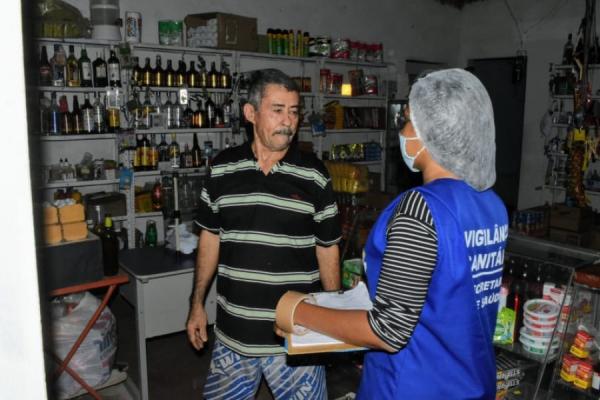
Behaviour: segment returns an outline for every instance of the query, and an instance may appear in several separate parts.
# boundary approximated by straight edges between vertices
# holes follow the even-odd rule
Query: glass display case
[[[505,364],[508,359],[511,369],[502,370],[502,364],[498,363],[498,398],[515,399],[536,399],[551,398],[556,381],[555,372],[566,347],[570,342],[569,334],[572,330],[570,317],[584,309],[589,311],[591,303],[580,297],[574,279],[577,270],[594,265],[600,261],[600,253],[589,250],[516,234],[511,232],[507,245],[501,295],[501,307],[513,310],[505,312],[513,317],[514,324],[511,328],[512,336],[509,340],[500,340],[498,335],[499,319],[495,336],[497,356]]]

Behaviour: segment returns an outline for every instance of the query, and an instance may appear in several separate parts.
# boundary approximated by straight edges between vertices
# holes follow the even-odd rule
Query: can
[[[139,43],[141,40],[141,31],[142,25],[141,14],[138,12],[127,11],[126,13],[125,36],[126,42],[135,43]]]

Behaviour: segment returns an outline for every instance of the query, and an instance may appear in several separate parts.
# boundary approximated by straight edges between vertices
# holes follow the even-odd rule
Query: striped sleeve
[[[383,263],[372,310],[368,314],[368,320],[373,331],[386,343],[397,351],[406,346],[417,323],[425,302],[430,281],[437,259],[437,237],[431,213],[423,196],[418,191],[411,191],[406,194],[398,206],[388,229],[387,245],[384,254]]]

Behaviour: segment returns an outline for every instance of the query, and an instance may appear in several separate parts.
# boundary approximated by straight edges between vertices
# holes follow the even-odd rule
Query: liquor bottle
[[[96,222],[91,231],[101,239],[104,233],[104,225],[102,211],[102,206],[100,205],[95,205]]]
[[[208,73],[208,87],[211,88],[218,88],[219,86],[219,74],[216,69],[215,64],[215,62],[211,62],[211,68],[209,72]]]
[[[45,96],[43,92],[40,92],[40,99],[39,104],[40,110],[39,115],[40,121],[40,134],[45,135],[49,134],[50,130],[49,126],[50,122],[50,115],[51,101]]]
[[[74,47],[73,45],[69,45],[69,54],[67,59],[66,68],[66,76],[67,86],[72,87],[80,87],[79,70],[79,66],[77,60],[75,56]]]
[[[168,87],[172,87],[176,86],[176,83],[175,72],[172,66],[172,62],[169,58],[169,60],[167,60],[167,66],[165,70],[165,86]]]
[[[42,46],[41,49],[39,69],[39,86],[48,86],[52,85],[52,69],[48,59],[46,46]]]
[[[567,42],[564,44],[563,49],[562,64],[564,65],[568,65],[573,63],[573,58],[574,46],[572,40],[572,35],[573,34],[569,33]]]
[[[146,135],[144,134],[139,142],[138,146],[137,151],[139,155],[139,171],[146,171],[151,169],[151,158],[150,160],[151,154],[150,143]]]
[[[163,198],[162,185],[159,179],[156,179],[152,189],[151,195],[152,205],[152,209],[155,211],[161,211],[163,206]]]
[[[100,57],[98,53],[95,55],[97,56],[92,65],[93,73],[94,87],[104,87],[108,86],[107,69],[107,65],[103,58]]]
[[[108,75],[108,82],[111,87],[121,87],[121,77],[120,64],[119,60],[116,55],[114,48],[111,48],[110,52],[110,56],[107,61]]]
[[[186,66],[184,60],[182,59],[183,60],[179,60],[179,66],[177,71],[176,72],[176,86],[181,87],[183,87],[186,83],[187,85],[187,75]]]
[[[221,62],[220,81],[220,87],[226,89],[231,87],[231,76],[230,71],[228,67],[228,63],[224,61]]]
[[[84,97],[84,103],[81,108],[82,122],[82,132],[89,134],[94,131],[94,111],[89,99],[89,94],[85,92]]]
[[[172,128],[182,128],[183,110],[177,93],[175,93],[175,101],[172,106]]]
[[[91,61],[88,56],[84,46],[81,50],[80,59],[79,57],[78,63],[80,78],[80,86],[85,87],[90,87],[93,85],[92,74],[92,66]]]
[[[107,122],[108,132],[111,133],[118,133],[120,130],[120,109],[115,107],[108,107],[107,110]]]
[[[223,126],[229,129],[232,125],[233,102],[233,101],[229,98],[230,99],[226,99],[222,106],[223,120]]]
[[[188,143],[186,143],[184,147],[184,154],[183,152],[184,158],[184,166],[185,168],[189,168],[193,167],[193,163],[192,154],[189,147]]]
[[[63,47],[59,44],[54,44],[54,54],[50,61],[50,64],[52,68],[52,85],[57,87],[61,87],[65,86],[66,55]]]
[[[134,171],[141,171],[143,170],[141,162],[142,142],[142,138],[140,134],[136,135],[136,142],[134,154],[133,165]]]
[[[198,87],[203,88],[207,88],[209,84],[208,83],[208,74],[206,68],[206,63],[204,59],[200,56],[198,56],[199,64],[199,82]]]
[[[143,68],[142,69],[140,86],[144,86],[147,87],[152,85],[153,81],[153,71],[150,64],[150,58],[146,56],[145,60],[145,64]]]
[[[104,105],[101,99],[101,94],[95,95],[95,100],[93,105],[94,125],[94,133],[102,133],[106,132],[106,118],[105,114],[106,114]]]
[[[171,98],[170,93],[167,93],[167,99],[165,103],[162,108],[163,112],[163,119],[166,126],[166,127],[170,129],[174,127],[173,112],[173,103],[171,102]]]
[[[192,162],[192,166],[194,167],[198,167],[202,166],[202,152],[198,142],[197,135],[198,134],[194,133],[193,140],[193,145],[191,150]]]
[[[155,128],[163,128],[165,127],[163,119],[163,106],[161,102],[161,92],[156,92],[155,99],[151,121],[152,125],[151,126]]]
[[[190,65],[189,69],[187,73],[187,81],[188,87],[192,88],[196,88],[199,87],[200,81],[200,75],[198,71],[197,71],[195,67],[195,63],[192,59],[192,61],[190,61]]]
[[[310,37],[308,32],[304,32],[303,37],[303,55],[304,57],[308,57],[309,53],[309,45]]]
[[[156,55],[155,69],[153,71],[153,85],[159,87],[165,86],[166,82],[165,81],[166,75],[165,71],[162,66],[162,62],[161,57],[160,55]]]
[[[73,110],[71,114],[71,118],[73,126],[73,134],[80,134],[84,132],[83,125],[83,120],[81,110],[79,106],[78,96],[74,94],[73,99]]]
[[[141,128],[148,129],[152,127],[152,123],[151,119],[154,112],[154,108],[150,100],[150,92],[148,89],[145,94],[145,98],[144,102],[142,106],[142,110],[141,117],[142,115],[141,124]]]
[[[181,124],[182,128],[189,128],[193,126],[193,118],[194,112],[192,109],[191,104],[192,102],[189,98],[187,104],[182,113],[182,117]]]
[[[169,151],[169,146],[166,141],[166,134],[162,133],[164,134],[161,134],[161,140],[159,144],[158,145],[158,158],[159,162],[163,162],[168,161],[170,160]]]
[[[132,57],[132,62],[134,66],[133,67],[130,80],[131,85],[136,86],[142,86],[142,81],[143,69],[139,64],[139,58],[137,57]]]
[[[152,170],[157,170],[158,168],[159,156],[158,151],[158,147],[156,143],[155,135],[151,135],[150,144],[150,150],[149,169]]]
[[[102,248],[104,273],[107,276],[117,275],[119,267],[118,254],[118,250],[119,246],[117,237],[113,229],[113,222],[110,214],[106,214],[104,221],[104,230],[101,241],[102,243]]]
[[[171,167],[175,168],[179,168],[180,164],[179,163],[180,150],[179,145],[176,140],[176,135],[175,133],[171,133],[171,142],[169,146],[169,155],[171,163]]]
[[[295,55],[299,57],[302,57],[304,53],[303,46],[303,35],[301,30],[297,30],[296,37],[296,43],[295,48],[296,46],[296,53]]]
[[[205,106],[206,114],[207,120],[206,118],[208,128],[215,128],[215,105],[210,96],[208,96],[204,106]],[[214,62],[213,65],[214,67]]]
[[[60,120],[61,134],[73,134],[73,126],[71,116],[68,105],[67,96],[61,96],[59,101],[60,109]]]
[[[203,105],[202,100],[199,99],[197,102],[197,108],[195,112],[194,110],[194,115],[193,117],[192,124],[194,128],[205,128],[207,124],[206,121],[205,110],[203,109]]]
[[[59,105],[57,101],[57,96],[55,92],[51,92],[51,102],[49,112],[48,134],[52,135],[58,135],[61,133],[60,122],[60,109]]]

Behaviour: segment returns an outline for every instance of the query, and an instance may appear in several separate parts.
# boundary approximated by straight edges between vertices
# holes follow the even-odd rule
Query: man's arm
[[[208,341],[207,330],[207,316],[204,307],[204,300],[209,286],[215,273],[218,261],[220,240],[219,235],[204,229],[200,234],[196,264],[196,277],[189,315],[187,323],[187,329],[188,337],[193,346],[198,350],[204,347],[204,342]]]
[[[327,247],[316,245],[316,256],[318,261],[320,273],[320,278],[324,289],[328,291],[336,290],[340,290],[340,276],[339,253],[339,249],[338,244]]]

